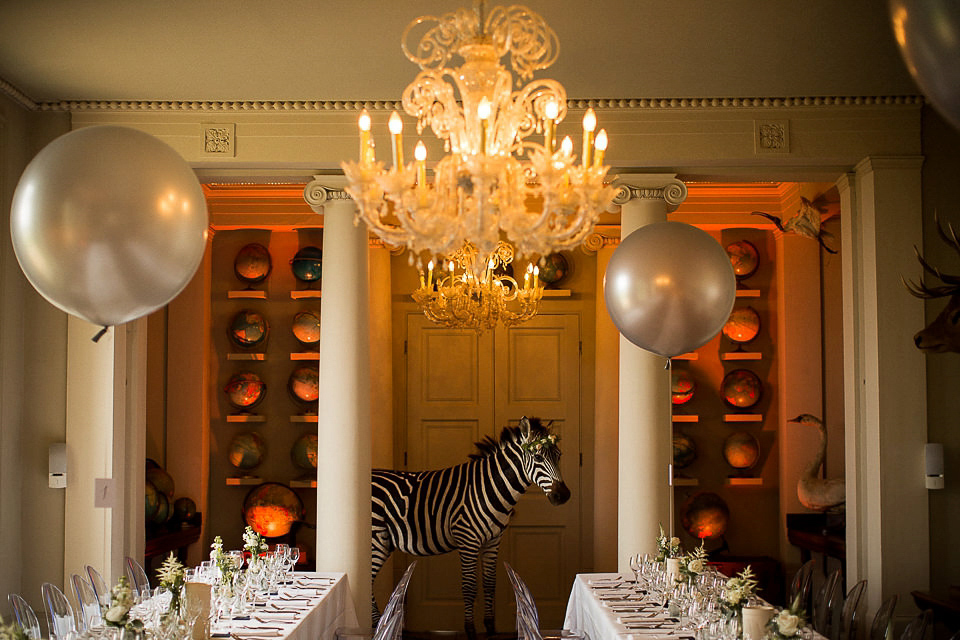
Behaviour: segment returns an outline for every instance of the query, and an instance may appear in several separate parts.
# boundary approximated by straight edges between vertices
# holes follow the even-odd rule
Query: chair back
[[[43,583],[41,587],[45,608],[49,636],[50,640],[70,640],[77,630],[76,625],[76,620],[72,606],[61,589],[51,583]]]
[[[891,594],[880,606],[875,615],[870,629],[869,640],[887,640],[890,633],[892,617],[898,601],[898,594]]]
[[[31,640],[41,640],[40,628],[38,619],[33,609],[19,594],[11,593],[8,598],[14,613],[17,623],[20,627]]]
[[[416,564],[414,560],[406,569],[391,595],[374,632],[373,640],[399,640],[402,633],[404,613],[404,599]]]
[[[849,591],[844,601],[841,614],[840,623],[837,628],[838,634],[837,640],[857,640],[863,612],[862,611],[864,602],[862,597],[866,587],[866,580],[861,580],[854,585]]]
[[[842,577],[842,570],[838,569],[828,576],[818,594],[813,607],[813,626],[816,631],[827,638],[835,639],[835,628],[839,623],[840,612],[843,600]]]
[[[145,596],[149,595],[151,588],[149,579],[143,567],[138,561],[128,556],[125,558],[127,575],[132,589],[141,596]]]
[[[800,567],[794,576],[790,586],[787,603],[792,604],[799,594],[799,602],[801,606],[807,613],[812,615],[812,605],[811,601],[812,583],[813,572],[815,564],[814,560],[809,560]]]
[[[927,631],[931,624],[933,616],[932,610],[928,609],[916,615],[907,625],[900,636],[900,640],[926,640]]]
[[[100,573],[92,565],[87,565],[85,569],[95,594],[98,603],[102,609],[110,608],[111,600],[111,593],[109,588]]]
[[[102,623],[101,611],[100,606],[93,588],[89,581],[77,574],[73,574],[71,578],[76,601],[79,606],[79,624],[80,630],[88,630]]]
[[[539,614],[532,593],[527,585],[509,563],[504,562],[505,569],[514,590],[517,610],[517,629],[520,640],[530,640],[539,635]],[[536,632],[532,635],[528,634],[532,630]]]

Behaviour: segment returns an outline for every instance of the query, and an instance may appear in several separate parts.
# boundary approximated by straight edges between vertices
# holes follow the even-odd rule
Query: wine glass
[[[244,556],[243,551],[239,550],[231,550],[227,552],[227,556],[233,563],[234,567],[238,570],[242,568],[245,560]]]

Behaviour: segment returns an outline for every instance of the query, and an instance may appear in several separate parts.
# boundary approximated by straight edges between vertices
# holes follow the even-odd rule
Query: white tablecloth
[[[614,598],[626,593],[626,588],[621,591],[612,586],[622,577],[615,573],[600,573],[596,574],[579,574],[575,579],[568,602],[563,629],[584,631],[590,640],[679,640],[694,635],[689,632],[679,632],[675,623],[665,623],[658,629],[628,629],[627,622],[632,614],[636,621],[636,614],[615,612],[605,605],[601,598]]]

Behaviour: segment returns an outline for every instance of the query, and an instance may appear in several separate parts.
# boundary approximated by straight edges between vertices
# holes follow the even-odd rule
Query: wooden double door
[[[515,626],[514,594],[503,568],[503,561],[509,562],[532,588],[545,627],[560,628],[571,584],[580,567],[580,544],[583,521],[581,487],[580,317],[574,313],[544,313],[517,327],[503,328],[478,336],[475,332],[449,329],[435,325],[422,316],[407,316],[407,418],[406,451],[408,470],[436,469],[463,463],[474,449],[473,443],[487,436],[497,439],[504,425],[516,425],[523,415],[552,422],[552,430],[560,436],[562,475],[572,494],[568,503],[553,507],[541,490],[532,485],[520,500],[500,546],[497,579],[497,631],[507,631]],[[448,554],[420,559],[408,592],[405,625],[409,630],[460,630],[464,624],[458,553]],[[482,632],[482,590],[479,585],[474,619]]]

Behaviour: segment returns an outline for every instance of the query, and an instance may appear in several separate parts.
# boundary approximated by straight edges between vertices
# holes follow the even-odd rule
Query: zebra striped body
[[[462,590],[465,609],[465,625],[468,635],[474,635],[473,606],[476,595],[476,569],[478,558],[482,564],[484,592],[484,622],[489,634],[494,632],[495,573],[499,543],[519,498],[533,482],[541,487],[554,504],[565,502],[570,495],[559,473],[559,448],[547,429],[523,417],[520,428],[505,428],[498,443],[488,439],[477,445],[481,452],[463,464],[440,470],[414,472],[375,470],[372,475],[372,573],[374,579],[392,551],[397,550],[414,555],[427,556],[458,550],[460,554]],[[374,617],[379,617],[374,601]]]

